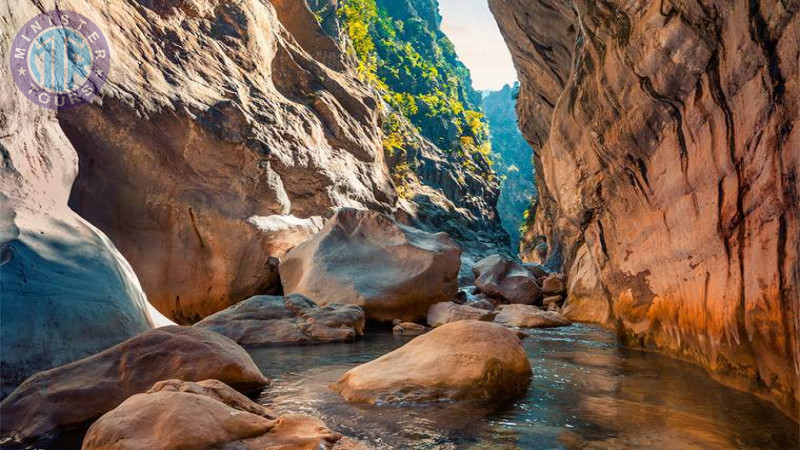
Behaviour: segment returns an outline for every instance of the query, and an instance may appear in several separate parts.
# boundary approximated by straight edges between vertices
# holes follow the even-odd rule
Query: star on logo
[[[21,77],[22,76],[26,74],[26,70],[25,69],[21,67],[22,68],[19,68],[18,73]]]
[[[95,72],[97,75],[97,76],[102,78],[103,76],[103,70],[98,68],[98,69],[95,70]]]

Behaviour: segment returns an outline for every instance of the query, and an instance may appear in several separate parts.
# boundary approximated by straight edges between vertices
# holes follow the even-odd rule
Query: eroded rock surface
[[[459,259],[461,251],[458,245],[444,233],[432,234],[397,223],[391,217],[377,212],[342,208],[312,239],[297,246],[288,253],[280,266],[280,273],[285,293],[301,293],[318,304],[342,303],[358,305],[364,309],[369,319],[388,322],[398,319],[410,322],[424,320],[430,305],[453,299],[458,290]]]
[[[41,12],[41,6],[29,1],[5,2],[0,8],[3,30],[0,34],[0,55],[5,64],[0,65],[0,204],[0,343],[2,380],[0,384],[0,399],[8,394],[25,379],[35,373],[83,358],[108,348],[151,328],[153,324],[143,292],[131,267],[107,237],[67,207],[69,192],[77,173],[78,155],[58,124],[55,113],[32,103],[16,88],[8,65],[13,36],[27,21]]]
[[[138,1],[73,0],[59,3],[59,7],[83,12],[103,30],[114,52],[114,64],[100,102],[58,115],[58,122],[80,156],[80,170],[69,205],[111,237],[136,272],[150,301],[164,314],[180,323],[190,324],[256,294],[275,292],[279,285],[270,261],[319,231],[316,216],[328,217],[332,207],[350,206],[389,210],[396,197],[383,156],[377,99],[345,61],[335,42],[325,34],[304,2],[274,1]]]
[[[491,321],[494,315],[490,310],[476,308],[468,305],[461,305],[450,302],[442,302],[434,305],[428,310],[427,317],[427,324],[435,328],[451,322],[466,320]]]
[[[505,326],[523,328],[548,328],[568,326],[572,323],[559,312],[550,310],[544,311],[534,306],[518,304],[498,306],[498,313],[494,320],[497,323]]]
[[[533,304],[541,301],[542,293],[535,277],[521,265],[502,255],[493,255],[480,260],[472,269],[475,276],[475,286],[478,291],[490,297],[504,300],[510,303]]]
[[[444,325],[416,338],[402,347],[375,360],[349,371],[331,387],[349,401],[377,404],[387,404],[407,402],[431,402],[453,400],[466,400],[497,403],[513,397],[526,389],[531,376],[531,369],[528,359],[517,335],[512,331],[490,322],[470,321],[459,321]]]
[[[170,326],[149,331],[93,356],[32,376],[0,403],[0,436],[17,440],[42,437],[63,427],[80,426],[116,407],[130,396],[147,391],[157,381],[172,379],[191,381],[216,379],[247,393],[268,384],[266,380],[244,349],[231,340],[214,332],[198,328]]]
[[[562,271],[572,267],[579,247],[585,243],[610,306],[609,312],[625,342],[659,349],[705,366],[718,379],[768,397],[795,418],[800,417],[800,304],[798,286],[800,279],[800,176],[800,77],[797,51],[800,38],[800,7],[796,1],[754,0],[746,2],[714,1],[627,2],[616,0],[600,3],[584,0],[490,0],[490,4],[513,55],[522,82],[518,108],[523,132],[536,149],[535,162],[540,201],[525,253],[532,261],[543,257],[549,267]],[[605,313],[598,311],[589,315],[600,321]],[[575,296],[566,306],[578,308]],[[579,302],[595,301],[583,296]]]
[[[244,346],[257,346],[324,343],[352,340],[364,334],[365,312],[359,307],[354,305],[332,304],[321,307],[302,295],[292,294],[285,297],[275,296],[256,296],[206,318],[193,326],[208,329],[228,337]]]
[[[341,439],[341,435],[329,429],[319,419],[302,415],[286,415],[278,417],[275,413],[255,403],[218,380],[205,380],[198,383],[170,380],[158,383],[145,393],[133,395],[116,408],[104,415],[91,426],[84,440],[82,450],[138,450],[143,449],[166,450],[219,448],[233,448],[246,450],[279,449],[302,449],[313,450],[330,448]]]

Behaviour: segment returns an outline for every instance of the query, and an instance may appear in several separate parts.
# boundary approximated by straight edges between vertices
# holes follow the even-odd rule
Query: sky
[[[439,0],[440,6],[440,12],[443,18],[442,29],[454,44],[460,59],[470,69],[475,89],[480,90],[498,90],[506,84],[512,84],[518,79],[507,47],[501,35],[496,22],[488,7],[487,0]]]

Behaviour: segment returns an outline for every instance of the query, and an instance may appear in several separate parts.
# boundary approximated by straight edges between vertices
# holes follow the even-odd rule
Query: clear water
[[[551,448],[630,449],[738,449],[757,448],[800,449],[800,428],[768,402],[717,384],[700,368],[656,354],[620,348],[612,334],[593,327],[576,325],[565,328],[533,331],[524,342],[535,375],[526,396],[513,404],[503,405],[492,411],[455,404],[394,407],[349,404],[327,387],[349,369],[401,346],[412,338],[395,336],[388,332],[371,332],[360,342],[305,347],[253,349],[250,353],[263,372],[275,381],[259,398],[262,403],[283,413],[296,412],[319,416],[332,428],[378,449],[547,449]]]

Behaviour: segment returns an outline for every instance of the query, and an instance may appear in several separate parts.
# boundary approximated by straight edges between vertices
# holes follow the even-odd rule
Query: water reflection
[[[442,404],[408,407],[378,407],[348,404],[327,387],[350,368],[393,350],[412,338],[374,332],[358,343],[289,348],[252,349],[251,354],[264,373],[276,381],[261,397],[261,402],[282,412],[299,412],[319,416],[335,429],[379,449],[403,448],[436,449],[642,448],[684,449],[757,448],[795,449],[798,445],[798,426],[766,401],[718,385],[700,368],[655,354],[619,348],[612,334],[592,327],[576,325],[566,328],[535,331],[523,342],[535,373],[527,396],[516,403],[490,411],[453,404]]]

